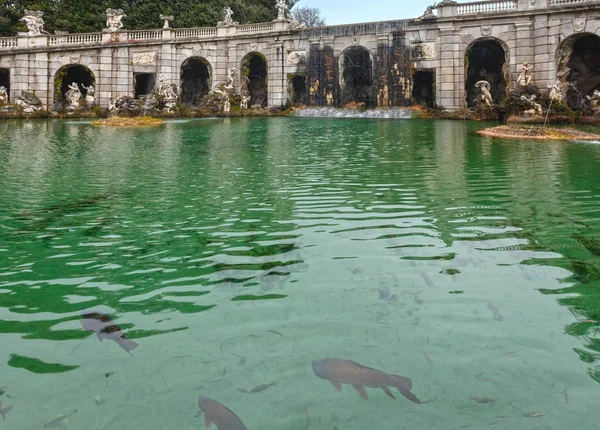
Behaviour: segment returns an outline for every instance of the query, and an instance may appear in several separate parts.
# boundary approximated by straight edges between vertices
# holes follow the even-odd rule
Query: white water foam
[[[407,109],[397,108],[360,110],[350,109],[344,109],[320,107],[321,108],[307,108],[299,110],[294,113],[294,116],[301,117],[336,118],[357,118],[380,119],[409,119],[413,116],[411,111]]]

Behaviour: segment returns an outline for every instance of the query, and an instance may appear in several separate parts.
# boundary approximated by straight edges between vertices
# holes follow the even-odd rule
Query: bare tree
[[[297,21],[304,27],[316,27],[325,25],[325,19],[321,16],[321,12],[319,8],[302,7],[299,7],[292,9],[291,14],[293,19]]]

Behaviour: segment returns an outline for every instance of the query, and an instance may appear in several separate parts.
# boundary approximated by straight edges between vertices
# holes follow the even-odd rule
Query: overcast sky
[[[316,7],[320,9],[328,25],[344,24],[408,18],[415,18],[422,15],[428,5],[438,2],[438,0],[302,0],[297,4],[300,6]],[[466,2],[463,0],[459,2]]]

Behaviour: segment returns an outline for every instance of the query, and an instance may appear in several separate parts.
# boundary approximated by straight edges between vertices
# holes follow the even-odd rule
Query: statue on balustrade
[[[122,19],[128,16],[120,9],[114,9],[110,8],[106,10],[107,19],[106,26],[111,32],[115,32],[123,28]]]
[[[223,20],[218,22],[217,26],[229,26],[238,25],[239,23],[233,20],[232,15],[233,17],[233,12],[231,8],[226,6],[223,10]]]
[[[277,20],[286,20],[287,18],[286,16],[289,10],[289,8],[285,0],[277,0],[276,2],[276,6],[278,13]]]
[[[164,15],[163,14],[159,15],[159,17],[160,20],[164,21],[163,29],[170,29],[170,27],[169,22],[173,20],[174,18],[174,16],[170,15]]]
[[[43,18],[44,13],[40,11],[33,11],[25,10],[25,16],[20,19],[20,21],[24,21],[28,29],[28,36],[38,36],[45,32],[43,28],[44,26],[44,22]]]
[[[424,13],[419,19],[430,19],[437,18],[437,17],[434,12],[434,11],[437,7],[437,5],[435,2],[433,5],[427,6],[427,7]]]

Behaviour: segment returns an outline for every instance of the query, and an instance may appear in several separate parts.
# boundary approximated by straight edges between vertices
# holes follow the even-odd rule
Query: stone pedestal
[[[290,25],[290,21],[288,20],[274,20],[273,23],[273,30],[276,31],[285,31],[289,30]]]
[[[233,25],[228,25],[230,26],[217,26],[217,37],[229,37],[234,36],[237,32],[237,26]]]
[[[437,7],[437,16],[440,18],[444,18],[456,16],[458,15],[458,5],[456,4],[439,4]]]
[[[32,49],[39,48],[43,48],[48,46],[48,36],[44,35],[32,36],[27,33],[18,33],[18,40],[17,44],[18,48]]]
[[[106,44],[107,43],[112,43],[127,42],[128,38],[127,32],[122,30],[114,31],[107,29],[102,29],[102,43]]]

